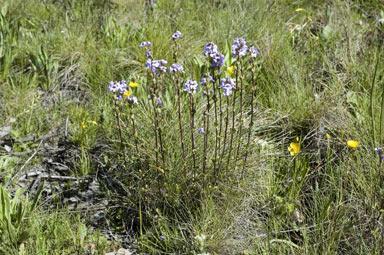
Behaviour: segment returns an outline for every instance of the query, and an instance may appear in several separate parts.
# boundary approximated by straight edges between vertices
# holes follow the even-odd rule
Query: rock
[[[116,252],[111,252],[104,254],[107,255],[132,255],[134,254],[130,251],[126,249],[122,248],[121,248]]]

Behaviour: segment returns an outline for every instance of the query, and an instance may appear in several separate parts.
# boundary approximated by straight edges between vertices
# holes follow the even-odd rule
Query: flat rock
[[[104,254],[107,255],[132,255],[134,254],[130,251],[126,249],[122,248],[121,248],[116,252],[111,252]]]

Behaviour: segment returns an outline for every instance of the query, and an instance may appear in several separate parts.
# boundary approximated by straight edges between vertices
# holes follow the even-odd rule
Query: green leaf
[[[322,35],[326,40],[330,39],[332,37],[333,31],[332,27],[329,24],[327,25],[323,28]]]
[[[18,245],[22,244],[23,242],[27,240],[30,236],[30,233],[28,231],[24,231],[19,235],[18,240]]]
[[[45,182],[43,182],[39,187],[37,192],[34,198],[33,197],[32,206],[31,204],[30,211],[29,210],[30,214],[35,208],[43,190]]]

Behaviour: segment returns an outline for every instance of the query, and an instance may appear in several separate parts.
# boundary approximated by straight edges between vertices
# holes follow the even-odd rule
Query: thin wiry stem
[[[222,154],[220,160],[219,169],[218,171],[220,172],[222,167],[223,159],[225,154],[225,150],[227,142],[227,134],[229,122],[229,104],[230,106],[229,96],[226,96],[226,109],[225,126],[224,134],[223,147]]]
[[[222,99],[222,95],[219,90],[218,92],[219,98],[219,107],[220,113],[219,122],[220,120],[219,127],[218,145],[218,151],[220,151],[222,138],[223,120],[224,119],[223,114],[222,104],[223,105]],[[220,72],[218,78],[218,84],[220,81],[221,77]],[[220,161],[223,159],[221,158],[218,160]],[[220,163],[219,164],[220,166]]]
[[[116,120],[119,132],[120,142],[121,149],[123,150],[123,156],[125,164],[127,162],[126,159],[125,150],[125,146],[123,142],[121,127],[120,123],[119,110],[117,105],[117,101],[115,98],[114,102],[115,108],[115,112]]]
[[[213,82],[212,80],[213,89],[213,93],[214,111],[214,117],[215,135],[215,149],[214,153],[213,168],[215,172],[216,170],[217,156],[219,148],[219,143],[220,137],[219,139],[218,121],[217,102],[217,92],[215,76],[215,71],[216,70],[212,69],[212,76]]]
[[[209,88],[209,80],[208,78],[205,84],[205,92],[206,96],[207,104],[204,116],[204,140],[203,159],[203,172],[204,178],[203,178],[205,181],[206,171],[206,161],[208,144],[209,126],[210,105]],[[204,180],[203,187],[205,187],[205,182]]]
[[[236,82],[235,80],[236,87],[234,91],[234,95],[232,103],[232,124],[230,140],[228,158],[227,156],[226,174],[228,171],[228,169],[230,161],[232,149],[234,133],[235,133],[235,125],[236,107],[236,93],[238,89],[239,72],[238,71],[238,64],[240,56],[238,56],[238,60],[236,64]]]
[[[157,103],[155,107],[155,112],[156,118],[155,120],[157,128],[158,135],[159,141],[160,151],[163,163],[163,167],[165,167],[165,154],[163,146],[162,138],[162,134],[161,130],[159,126],[159,120],[157,110],[157,105],[158,105]],[[155,97],[158,98],[158,94],[157,93],[159,88],[158,87],[158,79],[155,79],[155,87],[154,93],[155,91]]]
[[[155,147],[156,145],[155,151],[156,165],[157,167],[159,162],[158,157],[159,152],[158,149],[158,123],[157,119],[158,119],[156,106],[155,97],[155,78],[153,72],[152,74],[152,86],[151,88],[152,92],[151,99],[154,112],[154,124],[155,130],[154,128],[155,140]]]
[[[243,113],[242,109],[243,103],[243,68],[241,58],[240,59],[240,103],[240,108],[239,113],[240,111],[240,116],[239,120],[240,124],[238,134],[238,142],[237,149],[235,155],[235,166],[237,161],[239,152],[240,151],[242,134],[243,118]]]
[[[132,132],[134,137],[135,147],[137,155],[138,159],[139,157],[139,155],[138,142],[136,129],[134,115],[132,111],[132,109],[130,109],[131,120],[132,126],[132,130],[133,128]]]
[[[190,114],[191,138],[192,155],[193,159],[193,167],[195,171],[196,169],[196,157],[195,148],[194,133],[195,127],[194,116],[195,112],[194,105],[194,101],[192,93],[189,94],[190,102]]]
[[[250,102],[250,112],[251,116],[249,126],[247,143],[246,148],[246,150],[243,163],[243,167],[241,175],[243,177],[245,173],[246,164],[249,151],[250,141],[251,139],[252,129],[254,122],[253,123],[254,117],[254,107],[253,103],[254,99],[254,95],[256,90],[255,79],[254,74],[255,76],[255,68],[254,61],[255,60],[251,59],[251,64],[252,72],[251,76],[252,88]]]
[[[373,77],[371,86],[370,101],[370,109],[371,119],[372,133],[372,137],[373,145],[374,147],[376,143],[375,136],[375,130],[374,111],[373,99],[374,95],[374,89],[377,72],[378,67],[379,63],[379,57],[377,56],[379,53],[380,47],[381,49],[380,45],[377,46],[376,57],[376,62]],[[382,137],[378,138],[381,139],[381,138]]]
[[[176,89],[178,104],[178,116],[179,128],[180,140],[182,151],[182,157],[184,160],[185,156],[185,150],[183,134],[182,122],[181,115],[181,96],[179,84],[179,80],[177,76],[175,85]]]

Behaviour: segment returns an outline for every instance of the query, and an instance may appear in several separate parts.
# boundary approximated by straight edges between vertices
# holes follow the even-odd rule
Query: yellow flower
[[[123,94],[123,98],[125,99],[131,95],[133,93],[129,90],[128,90]]]
[[[348,147],[353,148],[357,148],[359,144],[359,142],[354,140],[348,140],[347,143]]]
[[[231,66],[227,68],[226,73],[226,74],[230,75],[235,71],[235,67],[233,66]]]
[[[297,7],[296,12],[304,11],[304,9],[302,8],[298,8]]]
[[[291,156],[294,156],[300,152],[300,143],[298,143],[292,142],[288,148],[289,152],[290,152]]]
[[[93,120],[92,121],[88,121],[94,125],[97,125],[97,122]]]
[[[331,139],[331,135],[329,135],[328,133],[325,135],[327,140],[330,140]]]
[[[129,84],[129,85],[131,88],[135,88],[138,87],[138,83],[136,82],[132,82],[132,80]]]
[[[81,126],[84,130],[86,127],[85,123],[83,122],[82,121]]]

